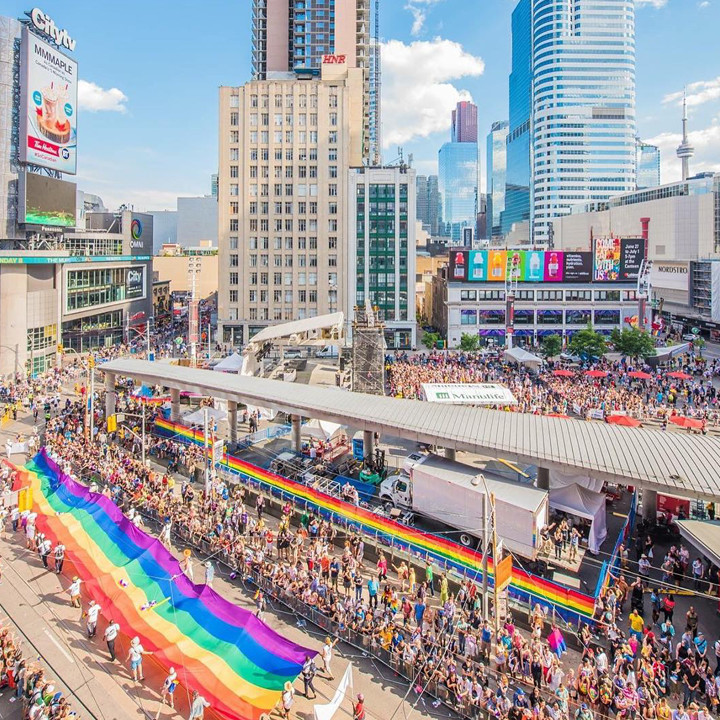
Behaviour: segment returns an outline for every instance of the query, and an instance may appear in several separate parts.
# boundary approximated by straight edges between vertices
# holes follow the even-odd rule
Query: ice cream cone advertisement
[[[20,157],[22,161],[74,175],[77,169],[77,105],[78,85],[76,61],[66,55],[24,27],[22,39],[21,61],[21,126]]]

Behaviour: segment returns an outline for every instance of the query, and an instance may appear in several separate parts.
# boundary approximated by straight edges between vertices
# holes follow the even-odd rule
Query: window
[[[328,187],[328,192],[331,197],[337,196],[338,192],[338,185],[336,184],[329,184]]]
[[[231,165],[230,168],[230,177],[233,178],[237,178],[238,176],[238,166],[236,165]],[[253,177],[252,172],[253,168],[256,172],[256,167],[254,166],[252,167],[251,168],[251,177]]]
[[[464,301],[471,301],[469,300],[476,301],[477,299],[477,292],[474,290],[461,290],[461,300]]]
[[[233,289],[229,291],[229,301],[232,303],[237,303],[238,301],[238,290]]]
[[[230,254],[230,267],[238,267],[239,265],[239,257],[238,255],[233,253],[234,254]]]
[[[238,126],[239,124],[239,113],[237,112],[231,112],[230,115],[230,125],[233,126]]]
[[[329,236],[328,239],[328,248],[332,250],[337,248],[337,237],[335,236]]]
[[[461,309],[461,325],[477,325],[477,310],[473,309]]]
[[[253,303],[257,302],[257,290],[249,290],[248,293],[249,302]]]
[[[238,285],[239,283],[239,276],[238,272],[230,272],[229,275],[229,284],[232,285]],[[251,279],[254,274],[256,278],[256,273],[250,273]],[[255,284],[253,283],[251,282],[251,284]]]

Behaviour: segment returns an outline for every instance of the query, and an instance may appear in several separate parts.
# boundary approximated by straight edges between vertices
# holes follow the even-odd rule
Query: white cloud
[[[720,76],[712,80],[693,82],[684,89],[687,95],[687,103],[689,107],[697,106],[720,98]],[[674,103],[681,106],[683,98],[683,91],[680,91],[668,94],[663,98],[663,103]]]
[[[658,9],[663,7],[667,4],[668,0],[635,0],[637,7],[648,6]]]
[[[695,149],[695,156],[690,159],[690,171],[692,175],[702,172],[709,171],[720,172],[720,118],[716,118],[710,126],[697,130],[689,132],[689,141]],[[649,139],[645,142],[659,146],[661,153],[661,179],[663,183],[673,182],[681,179],[681,163],[676,154],[676,150],[682,139],[681,133],[674,133],[666,132]]]
[[[411,29],[411,36],[418,36],[423,30],[427,16],[429,7],[443,0],[409,0],[405,7],[413,16],[413,23]]]
[[[702,1],[698,3],[698,9],[702,10],[705,9],[710,6],[711,3],[707,0],[702,0]]]
[[[483,60],[466,52],[459,43],[437,37],[433,41],[415,41],[409,44],[394,40],[384,43],[382,49],[383,77],[383,146],[388,147],[449,129],[452,110],[458,101],[472,99],[468,91],[456,88],[451,81],[482,75],[485,65]]]
[[[127,109],[125,105],[129,98],[118,88],[105,89],[92,82],[87,81],[80,79],[78,85],[78,96],[80,109],[87,110],[92,112],[103,111],[110,111],[124,113]]]

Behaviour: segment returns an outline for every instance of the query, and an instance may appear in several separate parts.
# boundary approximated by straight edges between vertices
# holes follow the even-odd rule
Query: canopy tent
[[[313,419],[303,425],[301,429],[301,437],[318,439],[324,441],[329,441],[343,429],[342,425],[326,421]]]
[[[665,362],[676,356],[683,354],[689,350],[689,343],[683,343],[681,344],[656,348],[656,355],[645,357],[645,362],[649,365],[654,366],[661,362]]]
[[[591,477],[586,475],[570,474],[561,473],[557,471],[551,470],[549,477],[550,487],[551,489],[563,487],[574,484],[578,485],[593,492],[600,492],[604,484],[603,480]]]
[[[614,414],[610,415],[607,415],[605,419],[607,423],[628,427],[639,427],[643,424],[638,420],[630,416],[622,414]]]
[[[238,373],[242,369],[243,363],[243,357],[236,352],[222,360],[213,367],[214,371]]]
[[[598,554],[601,545],[607,536],[606,519],[606,499],[602,493],[592,491],[575,483],[562,487],[557,487],[549,491],[549,506],[579,517],[592,520],[588,540],[588,548],[591,553]]]
[[[227,418],[227,413],[222,410],[210,407],[203,407],[183,417],[183,423],[187,425],[199,425],[204,424],[205,412],[207,412],[208,421],[217,420],[218,422]]]
[[[543,362],[542,358],[527,351],[519,347],[514,347],[504,352],[504,358],[509,361],[525,365],[541,365]]]

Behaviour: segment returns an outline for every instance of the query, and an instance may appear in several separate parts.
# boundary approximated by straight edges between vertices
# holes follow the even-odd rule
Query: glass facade
[[[292,67],[296,69],[319,69],[322,61],[322,55],[335,53],[335,0],[296,0],[293,4],[293,18]]]
[[[637,190],[660,186],[660,149],[656,146],[638,142],[637,147]]]
[[[100,347],[109,347],[123,342],[123,310],[116,310],[63,322],[62,329],[63,346],[81,352]]]
[[[145,267],[115,267],[111,268],[72,270],[68,271],[66,285],[66,312],[72,312],[86,308],[145,297],[144,279],[145,281]]]
[[[533,238],[537,243],[550,240],[552,219],[568,213],[571,206],[581,202],[603,200],[612,195],[634,190],[636,183],[635,52],[635,8],[633,0],[535,0],[532,5],[532,153],[533,187],[532,194]]]
[[[466,142],[447,142],[441,146],[438,157],[439,175],[439,190],[442,201],[442,216],[446,231],[455,243],[459,243],[463,227],[474,227],[476,222],[478,163],[478,148],[476,143]]]
[[[439,233],[439,225],[441,220],[440,207],[440,200],[438,178],[436,175],[426,176],[418,175],[416,179],[416,217],[422,224],[424,229],[432,236],[437,236]]]
[[[501,235],[501,214],[505,206],[505,190],[506,182],[508,121],[501,121],[493,124],[490,132],[487,137],[487,214],[488,236],[494,237]]]
[[[530,32],[531,24],[531,0],[520,0],[512,13],[512,67],[509,79],[509,123],[507,141],[506,170],[506,185],[504,207],[500,214],[500,227],[502,236],[511,232],[513,224],[530,220],[530,130],[532,77]]]

